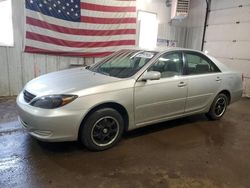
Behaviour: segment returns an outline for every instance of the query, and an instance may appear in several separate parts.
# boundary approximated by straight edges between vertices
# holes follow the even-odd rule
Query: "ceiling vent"
[[[171,19],[182,19],[188,16],[188,15],[190,0],[172,0],[171,15]]]

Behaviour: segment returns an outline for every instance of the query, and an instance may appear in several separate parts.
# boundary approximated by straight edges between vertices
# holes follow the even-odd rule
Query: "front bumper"
[[[86,111],[82,110],[72,110],[74,104],[69,104],[60,108],[54,109],[43,109],[32,106],[25,102],[23,98],[23,93],[20,93],[17,98],[17,102],[19,117],[20,122],[23,126],[31,135],[39,140],[44,141],[54,142],[63,141],[72,141],[77,140],[79,127],[81,123],[83,117]],[[71,105],[71,108],[67,108],[68,105]]]

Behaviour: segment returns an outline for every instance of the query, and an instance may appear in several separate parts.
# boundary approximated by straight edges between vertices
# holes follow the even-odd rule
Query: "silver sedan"
[[[209,119],[216,120],[221,118],[225,112],[228,105],[240,99],[242,92],[242,81],[241,74],[234,72],[212,57],[206,55],[201,52],[193,50],[175,48],[162,51],[154,51],[137,49],[121,50],[103,60],[89,67],[76,68],[57,72],[41,76],[27,83],[23,90],[17,98],[20,121],[30,134],[36,138],[43,141],[67,141],[80,140],[89,150],[103,150],[111,147],[118,142],[124,131],[132,130],[147,125],[191,115],[199,113],[205,113]]]

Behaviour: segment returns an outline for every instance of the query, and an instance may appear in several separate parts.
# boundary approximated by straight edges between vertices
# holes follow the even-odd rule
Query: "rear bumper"
[[[25,102],[23,98],[22,92],[17,98],[17,102],[19,117],[19,121],[22,125],[31,135],[39,140],[44,141],[52,142],[67,141],[72,141],[77,140],[79,127],[81,123],[84,112],[80,111],[67,110],[67,109],[63,107],[55,109],[43,109],[34,107]]]

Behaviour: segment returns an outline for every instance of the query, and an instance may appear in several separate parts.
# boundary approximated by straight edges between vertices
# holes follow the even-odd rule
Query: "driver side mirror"
[[[141,77],[139,80],[140,81],[155,80],[159,80],[161,77],[161,73],[157,71],[148,71],[150,72],[145,72]]]

